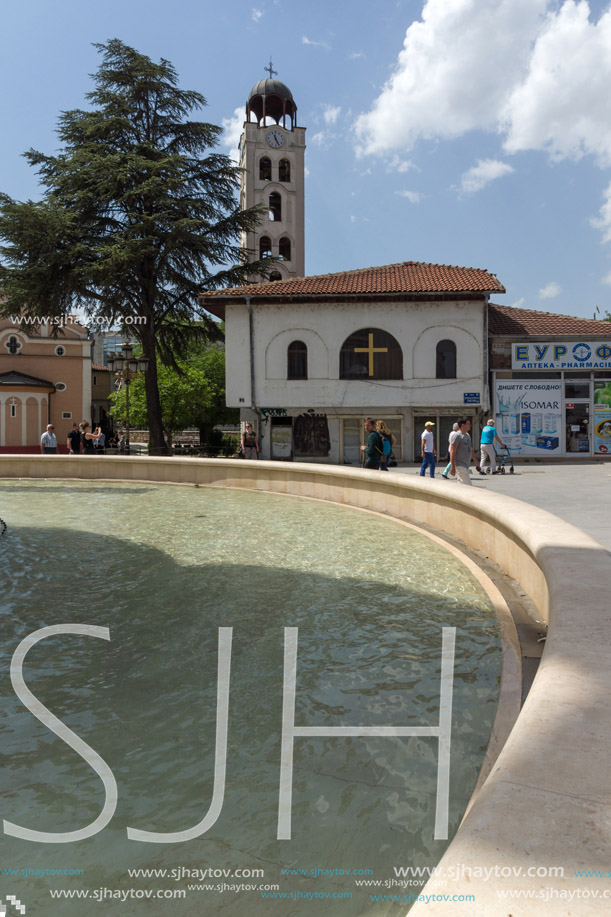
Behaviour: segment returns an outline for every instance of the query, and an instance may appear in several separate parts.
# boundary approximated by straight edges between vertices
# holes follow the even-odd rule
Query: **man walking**
[[[487,458],[489,460],[491,473],[497,475],[496,462],[496,458],[494,446],[494,441],[498,442],[503,449],[507,447],[502,443],[496,432],[494,419],[488,419],[486,426],[483,428],[480,439],[481,454],[480,463],[480,474],[485,474],[484,467]]]
[[[429,421],[425,423],[425,429],[421,436],[421,447],[422,463],[420,472],[420,476],[425,476],[427,465],[430,469],[430,477],[433,478],[435,473],[435,469],[436,451],[434,443],[433,428],[435,426],[434,422]]]
[[[459,427],[458,423],[454,423],[452,431],[449,435],[448,448],[448,463],[445,469],[441,474],[441,478],[448,479],[450,473],[451,467],[450,455],[451,451],[451,447],[455,440],[457,432],[459,431]]]
[[[460,483],[468,485],[472,484],[469,471],[469,466],[472,459],[476,464],[478,472],[480,468],[477,457],[473,449],[470,433],[472,424],[470,418],[466,417],[458,420],[459,428],[455,439],[450,448],[451,474],[456,476]]]
[[[361,451],[365,452],[366,458],[364,467],[367,469],[379,469],[382,455],[383,455],[383,443],[381,435],[377,432],[375,421],[369,417],[364,420],[364,426],[365,432],[368,438],[367,444],[360,447]]]

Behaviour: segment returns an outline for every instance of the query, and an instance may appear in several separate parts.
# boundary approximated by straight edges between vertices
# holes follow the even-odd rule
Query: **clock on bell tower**
[[[265,216],[255,230],[242,236],[242,247],[251,251],[254,258],[274,257],[280,259],[273,264],[269,279],[283,279],[305,275],[304,213],[304,178],[305,128],[297,126],[296,118],[297,108],[290,90],[283,82],[273,78],[276,74],[270,61],[268,78],[260,81],[253,86],[246,104],[246,118],[240,142],[241,190],[241,207],[248,208],[261,203],[265,205]]]

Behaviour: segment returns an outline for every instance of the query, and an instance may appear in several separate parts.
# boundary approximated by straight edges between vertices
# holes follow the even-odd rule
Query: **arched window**
[[[291,244],[290,239],[286,237],[282,237],[279,241],[279,256],[282,260],[287,261],[291,261]]]
[[[272,192],[269,196],[269,217],[270,221],[281,221],[282,217],[281,210],[281,195],[277,192]]]
[[[285,159],[281,159],[279,163],[279,182],[290,182],[290,172],[291,172],[289,160]]]
[[[259,255],[260,259],[268,258],[272,256],[271,239],[267,236],[261,236],[259,243]]]
[[[289,346],[287,352],[287,379],[307,379],[307,347],[303,341],[295,340]]]
[[[436,378],[456,378],[456,344],[451,340],[447,339],[439,342],[436,348]]]
[[[272,271],[269,276],[269,280],[272,281],[278,281],[282,280],[282,275],[277,271]]]
[[[272,176],[271,161],[268,157],[261,157],[259,164],[259,176],[260,180],[264,180],[271,181]]]
[[[366,328],[352,334],[344,343],[340,352],[340,379],[402,379],[402,350],[394,337],[385,331],[374,328]]]

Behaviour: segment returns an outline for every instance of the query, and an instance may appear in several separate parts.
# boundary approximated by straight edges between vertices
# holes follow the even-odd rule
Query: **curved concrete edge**
[[[474,896],[474,900],[416,903],[410,914],[521,916],[601,913],[601,901],[584,896],[584,889],[597,887],[595,881],[573,876],[577,870],[607,870],[611,864],[611,803],[607,790],[611,744],[611,620],[609,614],[611,591],[611,553],[583,532],[546,512],[509,497],[415,477],[308,464],[157,458],[40,456],[32,457],[0,455],[0,477],[128,480],[233,487],[314,497],[369,509],[448,534],[486,555],[522,586],[550,627],[540,668],[520,716],[494,766],[439,865],[438,879],[446,870],[447,885],[423,888],[422,895]],[[598,883],[599,896],[608,887]]]

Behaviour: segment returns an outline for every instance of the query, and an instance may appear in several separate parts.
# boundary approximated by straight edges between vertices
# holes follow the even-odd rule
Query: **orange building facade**
[[[59,450],[64,452],[67,435],[74,423],[91,418],[92,380],[91,342],[88,338],[88,330],[75,320],[68,320],[55,337],[51,336],[54,328],[44,323],[28,325],[0,318],[0,453],[31,453],[40,451],[40,438],[49,423],[54,424]]]

